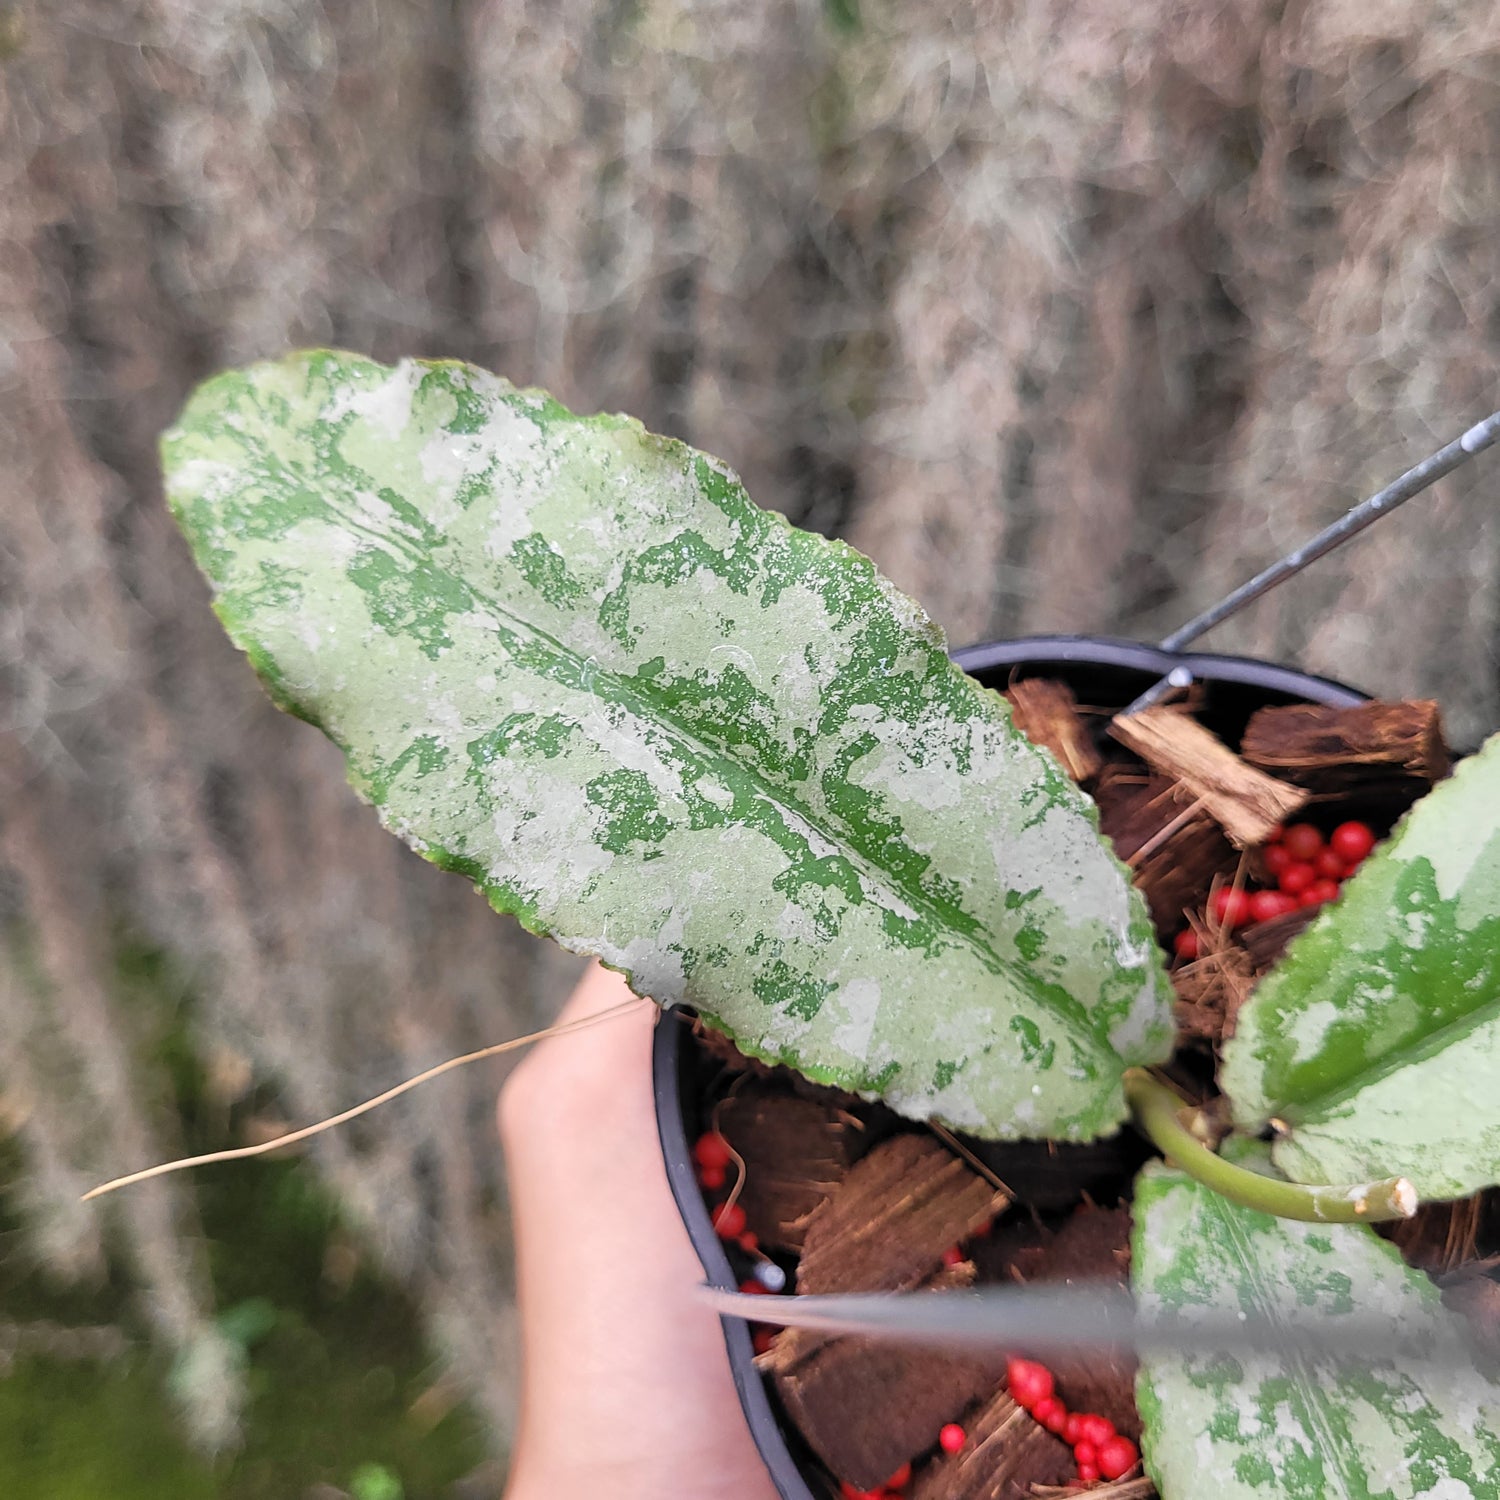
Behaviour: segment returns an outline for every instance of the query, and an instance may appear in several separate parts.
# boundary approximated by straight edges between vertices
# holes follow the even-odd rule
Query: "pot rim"
[[[1337,707],[1351,707],[1367,700],[1368,695],[1339,682],[1252,657],[1214,653],[1175,653],[1125,638],[1070,635],[1040,635],[971,645],[951,652],[951,660],[975,677],[1009,667],[1078,664],[1113,667],[1161,678],[1177,666],[1187,666],[1198,679],[1262,688],[1268,692]],[[658,1020],[653,1041],[653,1088],[659,1134],[670,1188],[709,1284],[731,1291],[739,1285],[699,1189],[680,1099],[680,1071],[685,1030],[681,1016],[669,1011]],[[749,1325],[743,1319],[720,1317],[733,1379],[747,1423],[782,1500],[817,1500],[800,1470],[759,1372],[755,1368]]]
[[[1256,658],[1224,653],[1173,652],[1122,637],[1062,635],[1040,635],[972,645],[951,651],[951,659],[971,676],[1009,666],[1030,666],[1054,663],[1111,666],[1163,677],[1175,668],[1185,666],[1199,679],[1258,687],[1338,707],[1351,707],[1367,700],[1368,695],[1335,680]]]

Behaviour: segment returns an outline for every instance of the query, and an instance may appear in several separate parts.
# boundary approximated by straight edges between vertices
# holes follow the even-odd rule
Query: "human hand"
[[[523,1352],[523,1403],[506,1500],[777,1500],[777,1493],[752,1439],[733,1384],[719,1320],[692,1297],[704,1274],[669,1190],[656,1127],[650,1061],[654,1006],[642,1006],[585,1030],[539,1043],[502,1090],[498,1119],[509,1172]],[[623,979],[595,966],[576,989],[559,1020],[569,1023],[600,1012],[630,998]]]

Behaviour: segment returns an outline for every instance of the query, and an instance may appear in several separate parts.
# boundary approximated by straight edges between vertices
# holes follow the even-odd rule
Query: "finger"
[[[597,1018],[597,1024],[546,1039],[536,1045],[511,1074],[500,1096],[500,1123],[507,1150],[526,1150],[533,1133],[523,1129],[529,1111],[550,1108],[551,1096],[558,1096],[562,1103],[591,1101],[595,1109],[607,1108],[636,1093],[625,1081],[649,1074],[650,1037],[660,1011],[652,1002],[634,996],[621,976],[596,964],[589,967],[558,1015],[556,1026],[571,1025]]]
[[[595,961],[590,964],[573,990],[558,1017],[559,1023],[578,1020],[603,1011],[631,998],[633,994],[622,975]]]
[[[694,1473],[692,1486],[657,1484],[641,1493],[765,1494],[768,1482],[738,1409],[718,1320],[694,1296],[703,1273],[668,1188],[657,1133],[650,1064],[651,1005],[584,1031],[550,1039],[518,1071],[501,1104],[517,1250],[517,1277],[526,1370],[518,1462],[529,1473],[548,1470],[561,1494],[560,1468],[574,1478],[593,1472],[610,1494],[620,1493],[612,1465],[648,1466],[673,1453]],[[629,997],[622,979],[596,967],[587,974],[563,1011],[565,1021],[601,1014]]]

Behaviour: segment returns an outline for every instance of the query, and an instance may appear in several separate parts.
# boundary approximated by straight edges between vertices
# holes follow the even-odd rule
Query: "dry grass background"
[[[175,1126],[144,1023],[116,979],[121,937],[163,948],[196,987],[195,1039],[225,1100],[269,1084],[288,1118],[312,1118],[432,1061],[545,1018],[571,969],[381,833],[343,786],[336,755],[306,727],[276,716],[223,639],[159,501],[153,441],[196,379],[221,366],[304,343],[472,358],[585,409],[624,408],[731,460],[760,500],[866,549],[960,639],[1055,628],[1156,636],[1500,400],[1500,12],[1486,0],[1009,0],[912,3],[788,0],[0,0],[0,1032],[4,1117],[24,1145],[33,1245],[60,1270],[87,1277],[121,1246],[154,1327],[199,1370],[192,1418],[205,1441],[232,1435],[237,1401],[195,1248],[192,1181],[170,1179],[86,1211],[76,1194],[96,1179],[173,1152]],[[1500,722],[1500,468],[1482,462],[1214,638],[1392,692],[1440,695],[1467,741]],[[489,1123],[495,1074],[437,1085],[315,1150],[317,1163],[374,1250],[421,1302],[436,1341],[504,1439],[513,1398],[501,1187]]]

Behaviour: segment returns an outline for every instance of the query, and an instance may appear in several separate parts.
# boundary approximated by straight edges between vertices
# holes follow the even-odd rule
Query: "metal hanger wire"
[[[1465,432],[1403,473],[1398,479],[1360,503],[1339,519],[1161,640],[1160,648],[1177,652],[1382,518],[1500,440],[1500,411],[1471,426]],[[1180,666],[1148,689],[1122,711],[1126,716],[1158,703],[1171,690],[1188,686],[1193,680],[1190,669]]]

